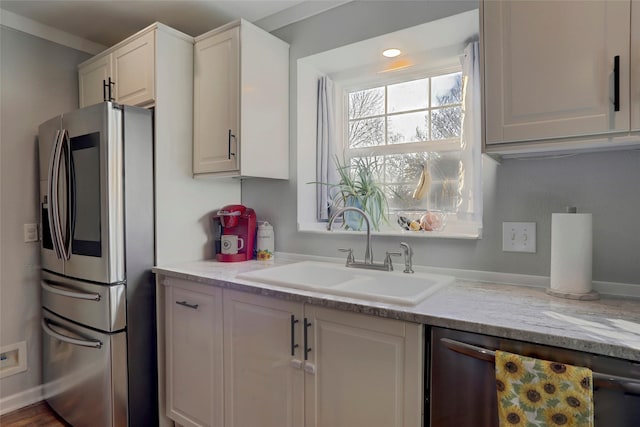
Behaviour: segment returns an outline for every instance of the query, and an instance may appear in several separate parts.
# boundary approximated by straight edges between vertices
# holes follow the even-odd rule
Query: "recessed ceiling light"
[[[402,53],[399,49],[395,48],[390,48],[392,49],[387,49],[382,52],[383,56],[390,58],[396,57],[400,55]]]

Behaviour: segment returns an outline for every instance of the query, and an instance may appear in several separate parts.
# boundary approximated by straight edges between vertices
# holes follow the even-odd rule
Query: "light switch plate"
[[[38,235],[38,224],[24,224],[23,226],[24,242],[36,242],[39,240]]]
[[[503,222],[503,252],[515,252],[536,253],[536,222]]]

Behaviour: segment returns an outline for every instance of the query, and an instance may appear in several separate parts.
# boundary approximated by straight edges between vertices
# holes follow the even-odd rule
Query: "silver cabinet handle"
[[[46,320],[42,318],[41,324],[43,331],[49,335],[61,341],[69,343],[75,345],[93,348],[99,349],[103,346],[101,341],[83,340],[72,338],[54,331],[49,326]]]
[[[594,386],[611,389],[620,389],[633,394],[640,394],[640,380],[628,377],[623,377],[614,375],[610,375],[597,372],[592,372]],[[457,341],[447,338],[441,338],[440,340],[446,347],[455,352],[484,361],[495,362],[495,351],[462,342]]]
[[[68,291],[60,289],[55,288],[51,286],[44,282],[41,282],[41,288],[46,291],[54,294],[66,297],[78,299],[87,300],[100,301],[101,297],[98,293],[88,293],[73,291]],[[58,286],[63,286],[56,283],[52,283]]]
[[[192,309],[196,309],[197,310],[199,306],[198,304],[191,304],[185,301],[176,301],[176,304],[184,306]]]
[[[236,138],[236,136],[232,134],[232,130],[230,128],[228,131],[228,158],[230,161],[231,157],[231,156],[235,156],[235,153],[231,151],[231,138],[237,139]]]

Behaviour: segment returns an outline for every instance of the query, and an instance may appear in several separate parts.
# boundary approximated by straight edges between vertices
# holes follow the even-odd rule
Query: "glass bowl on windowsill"
[[[446,225],[446,213],[435,210],[428,210],[405,210],[396,212],[397,224],[402,230],[417,232],[436,232],[443,231]]]

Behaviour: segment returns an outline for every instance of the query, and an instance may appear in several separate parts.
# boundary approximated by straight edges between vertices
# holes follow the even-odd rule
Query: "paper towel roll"
[[[580,295],[592,294],[592,215],[587,213],[553,213],[552,218],[550,290],[553,295],[579,299]]]

